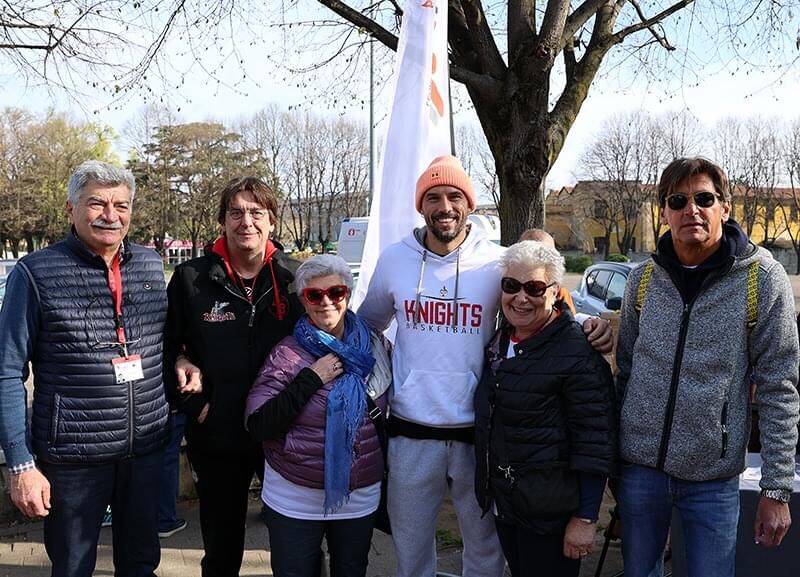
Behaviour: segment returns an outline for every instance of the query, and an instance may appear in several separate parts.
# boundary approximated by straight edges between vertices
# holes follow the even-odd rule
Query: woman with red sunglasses
[[[318,255],[301,264],[295,275],[295,284],[306,313],[297,323],[295,330],[272,350],[248,396],[246,412],[247,427],[253,437],[264,442],[265,472],[262,494],[270,540],[271,564],[275,577],[318,575],[323,535],[327,540],[332,576],[357,577],[365,576],[371,539],[381,495],[384,461],[378,429],[371,417],[386,409],[386,394],[391,384],[391,368],[387,346],[381,335],[373,332],[347,306],[354,283],[347,263],[335,255]]]
[[[595,351],[563,302],[556,299],[564,272],[564,260],[556,250],[534,241],[522,241],[508,248],[502,257],[501,304],[504,321],[488,345],[483,375],[475,394],[476,434],[476,494],[484,513],[492,510],[501,544],[513,577],[553,576],[578,577],[581,558],[592,552],[599,509],[614,453],[613,416],[612,406],[613,384],[610,368],[599,352]]]

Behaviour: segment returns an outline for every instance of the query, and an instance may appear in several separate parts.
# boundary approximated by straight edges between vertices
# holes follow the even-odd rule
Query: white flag
[[[370,216],[357,287],[352,299],[354,311],[364,298],[379,255],[388,246],[399,241],[424,222],[415,207],[415,189],[418,178],[435,157],[450,153],[450,117],[448,91],[449,76],[447,50],[447,0],[408,0],[405,7],[395,63],[393,103],[382,158],[382,167],[371,205]]]

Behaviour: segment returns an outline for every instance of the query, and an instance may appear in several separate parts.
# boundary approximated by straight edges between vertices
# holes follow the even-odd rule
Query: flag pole
[[[370,84],[369,93],[369,189],[368,215],[371,207],[375,189],[375,144],[374,131],[375,127],[374,112],[374,37],[370,36],[370,43],[369,68],[369,80]]]

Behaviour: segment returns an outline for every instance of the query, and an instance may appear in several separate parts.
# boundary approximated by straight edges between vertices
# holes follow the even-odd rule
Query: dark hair
[[[241,192],[250,192],[255,198],[257,203],[268,210],[272,224],[277,224],[277,201],[274,193],[270,187],[257,177],[248,176],[231,179],[222,192],[220,197],[218,213],[218,222],[222,225],[224,225],[227,212],[229,205],[235,196]]]
[[[660,207],[664,208],[667,196],[673,193],[676,187],[686,179],[698,175],[707,175],[713,183],[716,193],[725,201],[730,201],[728,186],[728,180],[723,169],[706,158],[699,157],[687,157],[674,159],[663,171],[657,187]]]

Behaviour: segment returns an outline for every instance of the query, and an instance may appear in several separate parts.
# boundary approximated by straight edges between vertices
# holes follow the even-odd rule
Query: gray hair
[[[354,280],[348,264],[339,256],[328,254],[321,254],[312,257],[301,264],[298,268],[295,274],[295,281],[296,291],[298,295],[306,288],[311,280],[324,276],[339,275],[352,294],[354,287]]]
[[[560,285],[563,279],[565,269],[563,257],[554,249],[548,247],[537,241],[525,240],[511,246],[504,252],[500,262],[504,275],[510,266],[517,265],[533,268],[544,268],[546,276],[549,282],[554,282]]]
[[[131,203],[135,194],[135,179],[131,171],[97,160],[88,160],[79,165],[72,174],[68,184],[68,200],[73,206],[77,204],[85,186],[91,182],[110,187],[124,185],[129,189]]]

